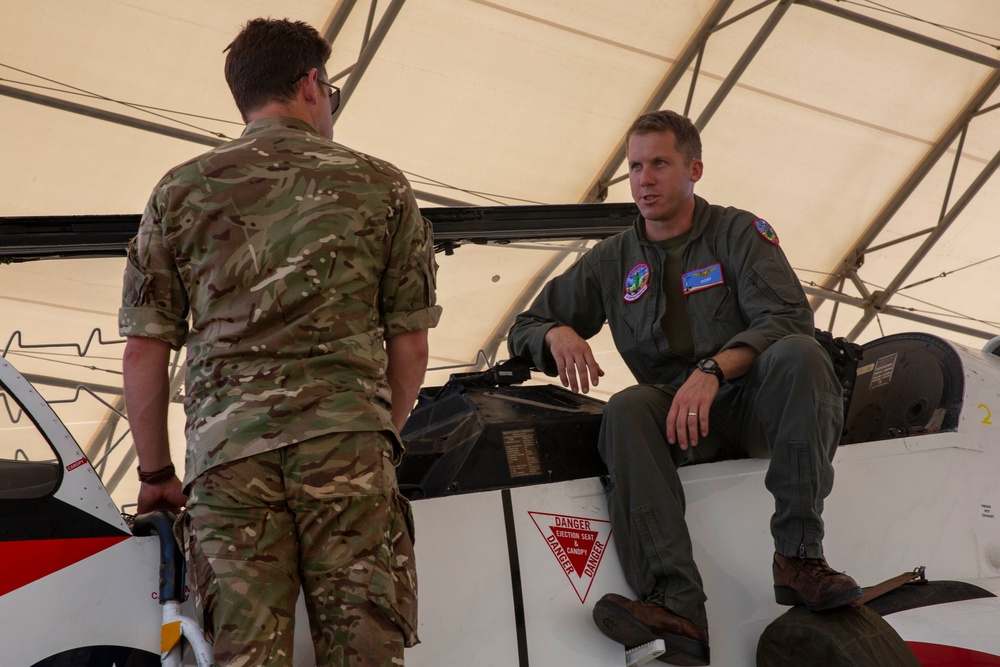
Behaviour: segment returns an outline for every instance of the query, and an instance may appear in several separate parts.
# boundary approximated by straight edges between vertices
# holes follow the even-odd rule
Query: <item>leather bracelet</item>
[[[140,465],[136,468],[140,482],[153,485],[162,484],[174,478],[175,474],[175,468],[172,463],[160,469],[148,472],[142,471]]]

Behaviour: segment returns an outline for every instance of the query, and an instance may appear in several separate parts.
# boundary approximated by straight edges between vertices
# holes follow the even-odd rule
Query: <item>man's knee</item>
[[[829,360],[826,352],[814,337],[800,334],[786,336],[776,341],[767,349],[765,353],[793,363],[800,363],[815,362],[819,360]]]
[[[613,395],[605,406],[599,441],[599,451],[609,470],[613,471],[637,458],[645,458],[636,455],[643,448],[663,448],[666,444],[666,420],[673,394],[661,388],[649,385],[634,385]]]
[[[800,377],[809,379],[818,386],[827,387],[832,390],[839,391],[839,385],[829,356],[820,344],[811,336],[797,334],[785,337],[772,344],[761,356],[761,360],[770,372],[776,372],[791,377]]]
[[[604,414],[604,419],[634,419],[653,414],[657,415],[662,411],[664,418],[669,408],[672,397],[664,390],[650,385],[634,385],[618,392],[612,396],[605,405]]]

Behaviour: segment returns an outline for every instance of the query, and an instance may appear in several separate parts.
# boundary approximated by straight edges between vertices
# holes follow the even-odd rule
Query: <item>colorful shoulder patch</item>
[[[717,263],[683,274],[681,277],[683,294],[686,295],[716,286],[725,284],[721,263]]]
[[[632,267],[625,278],[623,298],[626,302],[633,302],[640,298],[649,288],[650,274],[650,268],[647,263],[641,262]]]
[[[779,245],[779,239],[776,233],[769,223],[762,219],[757,218],[754,222],[754,225],[759,235],[768,242],[776,246]]]

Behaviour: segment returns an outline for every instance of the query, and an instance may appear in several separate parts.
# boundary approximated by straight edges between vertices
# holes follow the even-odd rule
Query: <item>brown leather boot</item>
[[[651,642],[656,639],[663,639],[667,650],[658,660],[675,665],[709,665],[710,661],[707,629],[657,604],[634,601],[617,594],[606,594],[596,604],[593,611],[593,617],[598,627],[605,635],[629,649]]]
[[[775,599],[778,604],[791,606],[804,604],[812,611],[821,611],[860,602],[862,596],[862,590],[855,580],[846,574],[835,571],[828,565],[824,558],[807,558],[787,557],[775,552],[773,563],[773,572]]]

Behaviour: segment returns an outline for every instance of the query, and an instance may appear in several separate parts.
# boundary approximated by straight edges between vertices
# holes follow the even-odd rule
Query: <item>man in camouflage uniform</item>
[[[172,169],[155,188],[127,257],[119,331],[128,338],[124,359],[126,401],[139,462],[139,511],[187,506],[177,522],[204,627],[221,665],[291,665],[295,602],[303,588],[318,665],[401,665],[404,646],[416,644],[416,587],[410,507],[397,490],[394,468],[402,449],[398,435],[419,390],[427,363],[427,331],[441,317],[434,295],[432,239],[404,176],[395,167],[332,142],[332,118],[340,93],[326,81],[330,46],[313,28],[298,22],[259,19],[249,22],[228,48],[225,76],[247,126],[242,137]],[[186,346],[186,463],[183,483],[174,473],[167,440],[168,364],[170,350]]]

